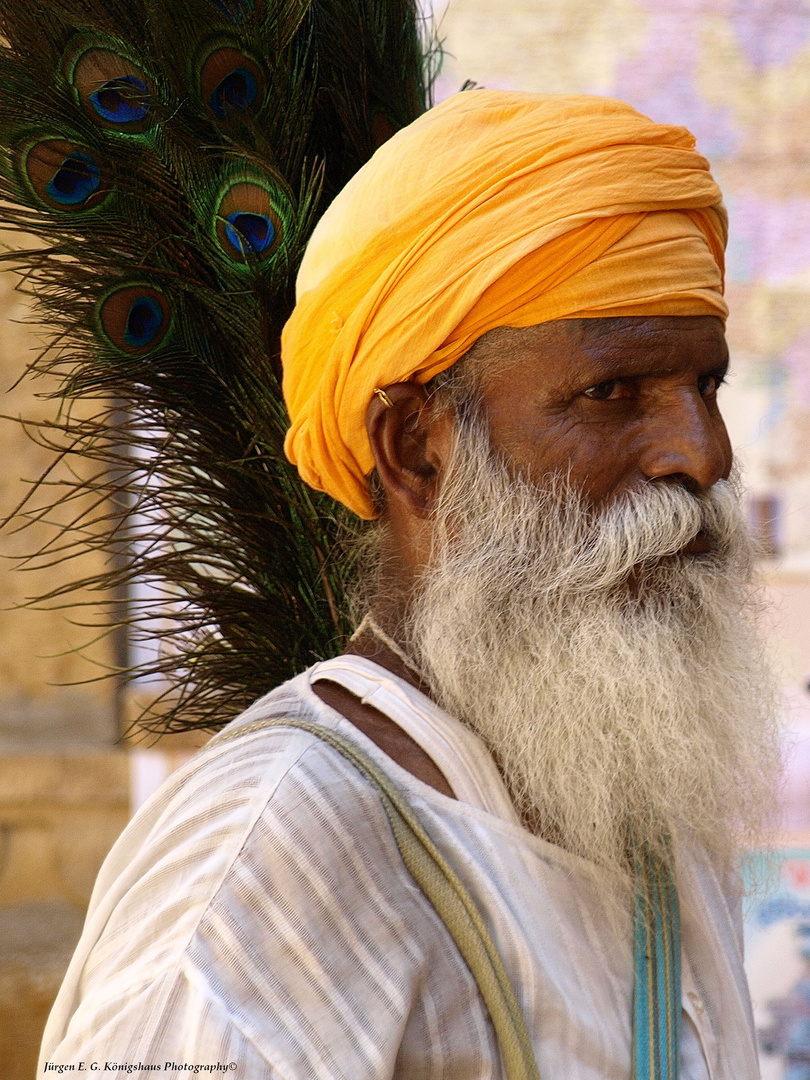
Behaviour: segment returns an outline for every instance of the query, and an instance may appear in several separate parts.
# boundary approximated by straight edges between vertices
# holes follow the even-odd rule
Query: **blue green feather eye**
[[[147,285],[131,285],[114,290],[103,299],[99,307],[99,321],[106,337],[118,349],[135,355],[144,353],[158,346],[167,333],[171,320],[171,309],[168,301],[159,290]]]
[[[153,121],[152,113],[153,89],[144,73],[128,58],[108,49],[89,47],[73,58],[68,67],[68,76],[79,103],[86,115],[103,127],[127,133],[142,133]]]
[[[250,264],[263,261],[275,253],[283,239],[283,227],[282,218],[278,208],[279,200],[273,197],[269,185],[255,180],[238,179],[231,182],[221,195],[215,217],[216,235],[220,248],[231,261]]]
[[[99,204],[109,192],[102,165],[87,149],[61,139],[46,139],[26,145],[18,155],[19,168],[28,185],[43,203],[52,208],[70,211],[83,211]]]
[[[88,155],[74,150],[62,163],[46,187],[46,193],[54,202],[68,206],[76,206],[86,202],[99,188],[101,180],[101,170],[97,163]]]
[[[231,114],[254,111],[261,105],[264,95],[264,79],[259,65],[249,56],[235,48],[224,47],[216,49],[209,54],[201,66],[201,96],[207,108],[220,120],[226,120]]]
[[[164,311],[156,299],[148,295],[137,297],[129,307],[124,333],[124,340],[127,345],[134,349],[144,348],[153,344],[160,333],[164,320]]]
[[[261,255],[272,245],[276,234],[276,227],[273,221],[269,216],[259,214],[238,212],[229,215],[226,220],[225,232],[227,240],[234,252],[249,252],[254,255]]]
[[[236,110],[245,110],[251,107],[255,102],[257,94],[257,82],[252,72],[244,67],[239,67],[230,72],[213,90],[208,101],[208,105],[218,118],[225,119],[229,112]]]
[[[90,94],[89,99],[98,116],[102,119],[118,125],[141,123],[148,115],[150,107],[146,101],[148,90],[145,82],[136,75],[129,74],[105,83],[97,90]]]

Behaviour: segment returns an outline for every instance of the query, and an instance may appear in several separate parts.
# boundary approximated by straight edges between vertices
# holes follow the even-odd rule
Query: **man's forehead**
[[[571,319],[558,320],[524,328],[497,328],[478,344],[484,346],[486,354],[480,360],[492,359],[492,375],[496,377],[515,364],[534,369],[538,378],[558,379],[577,375],[579,371],[598,369],[603,378],[617,376],[629,368],[659,370],[676,369],[684,364],[715,368],[728,362],[728,352],[723,321],[715,316],[646,316],[638,317]]]

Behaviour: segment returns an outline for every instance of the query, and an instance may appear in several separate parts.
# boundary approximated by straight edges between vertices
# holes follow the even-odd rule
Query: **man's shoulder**
[[[362,1011],[381,1021],[380,1040],[395,1038],[394,1057],[412,986],[421,986],[427,969],[460,981],[470,1005],[478,995],[441,921],[411,878],[402,860],[379,796],[354,767],[315,734],[284,724],[284,720],[311,720],[341,728],[340,716],[319,709],[293,681],[261,699],[176,774],[145,805],[122,836],[100,874],[85,929],[63,991],[60,1016],[68,1016],[82,998],[78,1029],[99,1030],[112,1002],[118,1003],[125,1046],[137,1036],[121,1003],[146,1017],[167,995],[206,1016],[207,1025],[221,1024],[224,1038],[246,1023],[269,1060],[303,1052],[286,1027],[291,1010],[319,1016],[318,1043],[330,1047],[344,1037],[342,1009],[371,971],[371,995],[381,981],[394,1001],[382,1024],[378,999]],[[308,1064],[293,1074],[315,1075]],[[57,1023],[53,1040],[64,1037]]]
[[[247,835],[264,813],[282,812],[285,805],[291,802],[301,809],[319,803],[325,796],[345,806],[346,813],[356,809],[358,802],[367,803],[367,794],[379,804],[371,789],[354,767],[311,728],[332,732],[342,726],[341,717],[315,702],[304,673],[265,695],[223,729],[160,788],[135,817],[128,831],[154,841],[161,833],[173,831],[192,843],[196,831],[209,829],[216,820],[224,828],[227,821]]]
[[[284,719],[318,721],[293,681],[268,694],[224,730],[229,737],[214,741],[172,776],[140,810],[112,850],[99,876],[90,913],[106,922],[104,934],[116,936],[128,926],[153,927],[145,936],[163,940],[156,952],[183,950],[216,906],[238,904],[248,878],[252,881],[249,891],[258,903],[273,881],[283,880],[290,902],[297,887],[304,896],[316,879],[336,882],[353,874],[361,860],[376,880],[390,879],[391,889],[405,872],[379,796],[352,765],[315,734],[284,724]]]

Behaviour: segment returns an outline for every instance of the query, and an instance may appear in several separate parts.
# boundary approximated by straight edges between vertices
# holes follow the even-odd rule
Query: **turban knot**
[[[282,335],[283,390],[292,422],[284,448],[306,483],[335,497],[362,517],[374,516],[366,479],[374,466],[364,418],[375,387],[408,380],[424,383],[453,364],[487,331],[499,326],[528,326],[556,319],[646,315],[728,315],[723,296],[723,258],[728,227],[719,189],[687,129],[655,123],[618,100],[587,96],[540,95],[498,91],[470,91],[453,96],[392,137],[354,177],[326,211],[311,237],[297,280],[297,303]]]

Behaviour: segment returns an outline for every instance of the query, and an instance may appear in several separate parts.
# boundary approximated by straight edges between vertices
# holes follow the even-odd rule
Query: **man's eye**
[[[607,400],[616,396],[620,386],[620,380],[614,379],[598,383],[584,391],[584,395],[592,399],[599,400]]]
[[[698,389],[702,397],[709,397],[713,396],[725,381],[725,375],[721,373],[712,373],[707,375],[701,376],[698,380]]]

